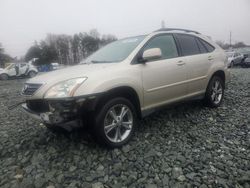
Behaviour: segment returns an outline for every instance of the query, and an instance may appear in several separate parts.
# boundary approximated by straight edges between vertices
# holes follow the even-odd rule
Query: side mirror
[[[142,55],[141,61],[143,62],[147,62],[147,61],[160,59],[162,57],[162,53],[160,48],[150,48],[152,49],[145,50]]]

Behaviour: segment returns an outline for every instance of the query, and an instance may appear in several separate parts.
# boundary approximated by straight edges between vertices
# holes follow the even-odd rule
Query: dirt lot
[[[225,187],[250,188],[250,69],[234,68],[232,72],[232,79],[226,91],[223,105],[217,109],[210,109],[205,107],[199,102],[193,102],[168,109],[154,114],[141,121],[136,135],[132,141],[121,149],[107,150],[96,145],[88,135],[78,131],[70,134],[55,134],[48,131],[41,123],[30,118],[22,112],[20,108],[10,111],[6,108],[14,102],[20,100],[19,92],[25,80],[0,81],[0,187],[21,187],[25,188],[54,186],[55,187],[100,187],[144,187],[148,188],[163,187]]]

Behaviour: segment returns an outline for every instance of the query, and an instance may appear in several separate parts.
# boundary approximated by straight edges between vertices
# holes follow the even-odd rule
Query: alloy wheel
[[[219,104],[221,102],[223,94],[223,88],[220,82],[221,81],[216,80],[213,85],[212,88],[211,98],[214,103],[215,104]]]
[[[36,73],[32,71],[29,73],[29,77],[32,78],[36,76]]]
[[[130,108],[127,105],[123,104],[118,104],[111,107],[107,112],[104,121],[104,132],[106,136],[110,141],[115,143],[119,143],[125,140],[130,134],[131,133],[134,122],[132,112]]]

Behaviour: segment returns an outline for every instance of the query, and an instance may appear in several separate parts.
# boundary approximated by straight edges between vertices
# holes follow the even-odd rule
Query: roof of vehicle
[[[175,28],[162,28],[153,32],[160,32],[165,31],[166,32],[175,31],[179,31],[187,33],[189,33],[202,34],[196,31],[187,29]]]

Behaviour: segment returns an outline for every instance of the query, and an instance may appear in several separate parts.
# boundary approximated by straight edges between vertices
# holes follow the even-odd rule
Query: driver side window
[[[145,46],[143,51],[153,48],[160,48],[162,55],[161,59],[168,59],[178,57],[178,53],[174,38],[173,37],[172,35],[159,35],[161,36],[157,36],[151,39],[146,46]]]

